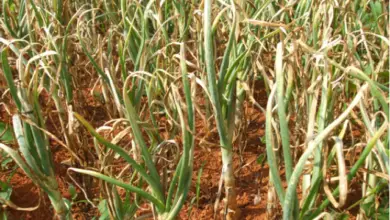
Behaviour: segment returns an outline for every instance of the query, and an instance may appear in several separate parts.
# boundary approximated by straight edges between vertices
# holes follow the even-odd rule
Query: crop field
[[[106,0],[0,0],[0,220],[110,220],[207,220],[211,219],[230,220],[272,219],[295,220],[389,220],[389,158],[390,154],[389,139],[389,45],[389,2],[384,0]]]

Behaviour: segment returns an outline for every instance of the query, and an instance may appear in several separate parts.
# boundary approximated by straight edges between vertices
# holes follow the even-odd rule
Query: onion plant
[[[251,163],[243,165],[247,142],[252,142],[253,136],[247,129],[254,118],[252,112],[266,116],[265,124],[257,128],[266,132],[252,152],[267,154],[267,163],[268,183],[260,181],[256,204],[265,184],[268,188],[267,213],[269,218],[298,219],[333,218],[355,208],[359,219],[380,219],[389,207],[379,204],[388,199],[389,153],[388,121],[389,113],[389,43],[388,2],[376,0],[331,1],[209,0],[160,0],[138,1],[115,0],[67,1],[59,0],[47,1],[2,0],[0,12],[0,87],[1,95],[0,104],[13,119],[5,122],[13,125],[16,142],[1,143],[0,148],[11,156],[28,177],[48,195],[58,219],[71,219],[69,204],[62,197],[57,183],[51,143],[64,147],[70,158],[59,162],[68,167],[68,176],[81,191],[92,208],[104,206],[108,213],[104,218],[121,219],[145,218],[153,216],[157,219],[175,219],[186,204],[193,176],[194,152],[198,145],[205,149],[203,139],[216,130],[221,153],[222,171],[216,205],[224,182],[225,205],[222,211],[226,219],[240,219],[239,194],[245,189],[240,185],[241,167],[258,168]],[[199,174],[196,189],[197,200],[203,192]],[[354,190],[360,193],[357,202],[350,199]],[[98,196],[90,190],[99,185]],[[240,163],[235,163],[236,146]],[[139,211],[146,206],[151,208],[146,212]]]
[[[389,90],[382,83],[378,83],[376,74],[380,71],[387,71],[377,55],[389,53],[387,49],[382,51],[368,48],[367,32],[362,31],[362,25],[368,25],[363,20],[375,15],[357,9],[358,2],[354,5],[343,5],[352,13],[358,14],[359,25],[353,25],[349,14],[338,11],[337,7],[343,3],[310,3],[304,1],[291,5],[298,12],[292,17],[271,3],[263,5],[274,10],[275,17],[279,22],[269,23],[266,16],[261,16],[265,11],[257,11],[255,20],[248,20],[249,24],[265,27],[278,27],[284,32],[279,32],[280,41],[276,46],[275,69],[271,71],[272,77],[265,75],[272,89],[268,99],[266,125],[267,156],[273,185],[283,210],[283,219],[311,219],[329,212],[329,204],[338,209],[346,208],[350,182],[356,178],[357,170],[364,166],[370,171],[388,173],[386,166],[388,155],[382,146],[383,142],[388,142],[388,138],[384,135],[386,131],[388,108],[384,99]],[[362,193],[368,197],[361,202],[361,216],[373,216],[368,206],[374,197],[370,192],[375,191],[374,182],[381,183],[385,179],[378,180],[378,174],[364,173],[367,183],[363,183],[362,187],[367,190]],[[331,141],[328,137],[338,130],[344,122],[343,131],[348,126],[351,134],[356,125],[370,133],[366,142],[355,143],[353,136],[352,141],[347,144],[344,135]],[[290,28],[296,24],[303,25],[312,18],[313,26],[307,27],[311,34],[294,36]],[[356,151],[357,146],[366,146],[357,160],[349,159],[351,164],[349,169],[344,160],[351,151]],[[370,30],[377,33],[378,41],[371,39],[382,46],[389,43],[379,36],[385,32],[377,29],[376,25],[372,25]],[[347,43],[344,48],[353,54],[353,58],[337,52],[341,50],[343,41]],[[287,188],[283,187],[283,181],[279,173],[283,166],[288,184]],[[378,13],[383,10],[381,4],[374,3],[369,6]],[[337,172],[326,170],[336,160],[338,167]],[[318,201],[323,186],[326,198],[322,203]],[[328,186],[338,180],[339,187],[332,191]],[[277,150],[281,144],[284,156],[279,160]],[[296,195],[298,191],[302,192],[302,199],[298,201]],[[372,112],[371,116],[367,116],[367,108]],[[328,175],[338,175],[337,177],[328,179]],[[356,60],[356,65],[350,65],[351,60]],[[290,139],[294,130],[295,141]],[[305,139],[298,137],[303,132]],[[302,188],[297,185],[302,180]],[[275,109],[278,113],[276,118],[274,114]],[[287,79],[287,85],[282,83]],[[289,125],[289,121],[296,123]],[[281,141],[277,140],[280,134]],[[329,153],[329,157],[323,157]],[[366,50],[368,55],[364,56]],[[369,102],[372,106],[368,107]]]
[[[76,113],[75,116],[99,142],[121,156],[148,185],[150,188],[150,194],[138,186],[134,186],[133,183],[127,183],[91,170],[87,170],[74,168],[69,169],[73,171],[93,176],[130,191],[145,199],[155,207],[159,219],[174,219],[183,205],[190,186],[193,160],[192,159],[194,141],[193,137],[194,127],[194,117],[192,103],[192,96],[185,63],[184,50],[184,44],[182,44],[180,53],[181,59],[181,69],[185,95],[188,108],[187,118],[179,107],[184,103],[175,102],[178,108],[181,127],[183,135],[183,151],[176,169],[174,173],[167,192],[164,190],[161,178],[153,161],[150,147],[148,148],[140,127],[138,123],[138,116],[134,104],[130,97],[128,88],[131,80],[131,74],[124,83],[123,93],[125,108],[125,115],[130,124],[136,147],[139,148],[142,160],[137,161],[129,156],[125,150],[117,145],[110,142],[103,138],[83,117]],[[123,213],[115,213],[119,216],[127,216],[131,217],[134,213],[134,209],[123,210]],[[176,92],[175,96],[179,95]]]
[[[134,216],[138,205],[144,199],[151,204],[154,211],[159,219],[174,219],[177,215],[186,201],[192,174],[195,116],[192,102],[193,92],[191,88],[187,69],[186,48],[186,37],[187,33],[186,26],[191,18],[185,12],[189,12],[183,1],[176,1],[170,10],[178,16],[177,23],[179,27],[179,38],[177,54],[180,64],[176,67],[169,64],[172,70],[180,72],[185,101],[181,101],[179,90],[170,79],[168,82],[166,76],[161,77],[161,72],[165,74],[165,70],[160,69],[160,59],[156,59],[156,64],[150,63],[152,68],[146,68],[148,56],[156,57],[153,53],[153,42],[149,42],[151,48],[146,49],[146,40],[151,38],[148,32],[148,28],[159,28],[163,35],[167,28],[160,26],[154,27],[155,22],[150,21],[151,16],[154,5],[152,1],[144,6],[139,5],[135,7],[135,12],[140,14],[140,24],[133,20],[129,24],[129,5],[123,1],[121,5],[122,17],[126,39],[124,41],[120,40],[121,50],[120,58],[123,83],[123,88],[119,89],[114,76],[115,69],[101,67],[101,66],[92,55],[80,32],[78,36],[84,51],[102,80],[102,84],[108,89],[110,96],[117,100],[113,103],[117,108],[118,116],[124,116],[131,127],[131,135],[133,146],[133,157],[113,141],[108,141],[80,115],[74,112],[75,117],[81,122],[100,144],[123,158],[134,172],[128,181],[119,180],[105,172],[106,168],[102,167],[102,173],[91,170],[73,168],[69,170],[95,177],[109,183],[114,198],[110,205],[110,213],[113,218],[121,219]],[[159,130],[155,114],[157,98],[169,98],[172,103],[159,102],[168,116],[172,116],[170,112],[174,112],[173,119],[182,133],[183,150],[180,156],[175,170],[168,180],[166,171],[160,171],[156,151],[170,143],[176,143],[172,140],[164,140],[160,134],[155,132]],[[132,203],[129,207],[121,203],[115,188],[111,186],[118,186],[127,190],[135,196],[128,202]],[[141,115],[145,107],[149,108],[150,122],[140,123]],[[129,74],[125,65],[127,55],[129,54],[134,64],[134,68]],[[108,151],[103,149],[101,158],[107,161]],[[158,94],[156,88],[168,92],[164,96]],[[144,104],[140,101],[143,96],[149,100]],[[80,30],[83,20],[79,20],[78,30]],[[138,34],[135,25],[141,25]],[[147,191],[143,187],[143,182],[148,185]],[[108,56],[112,56],[112,51],[108,51]],[[140,44],[130,43],[139,40]],[[161,21],[157,20],[156,24],[161,25]],[[103,65],[110,65],[110,60]],[[137,40],[137,34],[141,38]]]
[[[204,19],[203,23],[204,39],[205,62],[207,73],[208,88],[211,98],[212,107],[215,118],[220,140],[222,155],[222,174],[224,183],[226,200],[226,209],[225,214],[228,219],[236,219],[240,216],[240,212],[237,206],[236,195],[236,189],[233,164],[233,148],[232,141],[235,122],[236,100],[237,93],[236,82],[237,78],[234,73],[231,79],[227,73],[229,63],[230,53],[234,43],[235,37],[235,33],[234,29],[236,26],[234,2],[232,2],[233,19],[232,28],[224,55],[222,63],[220,68],[219,79],[217,80],[215,72],[215,63],[214,56],[212,26],[211,28],[212,18],[212,0],[206,0],[204,3]],[[227,95],[227,100],[225,100],[224,95]]]
[[[19,76],[22,85],[15,85],[12,73],[7,56],[7,51],[6,49],[1,52],[2,67],[11,94],[19,113],[15,114],[12,119],[15,136],[19,147],[19,151],[15,150],[4,144],[0,144],[0,148],[10,155],[13,159],[29,178],[45,192],[47,193],[55,211],[55,215],[60,219],[71,219],[72,217],[69,211],[69,207],[70,203],[66,203],[59,190],[57,181],[55,176],[54,169],[53,160],[49,146],[49,142],[44,132],[44,127],[37,97],[38,97],[37,84],[32,91],[24,88],[28,82],[33,82],[33,80],[26,82],[27,75],[29,69],[29,65],[33,59],[28,60],[25,71],[19,68]],[[45,55],[43,53],[41,57]],[[33,100],[31,103],[29,100]]]

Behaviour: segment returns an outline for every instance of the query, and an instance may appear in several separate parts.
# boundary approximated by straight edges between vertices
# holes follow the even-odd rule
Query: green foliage
[[[106,220],[110,219],[107,203],[105,199],[104,199],[100,201],[98,205],[98,209],[100,214],[99,220]]]
[[[261,164],[261,165],[265,163],[266,161],[266,154],[260,154],[256,160],[257,164]]]
[[[5,201],[9,201],[12,193],[12,186],[7,182],[0,181],[0,197],[2,201],[1,202],[5,200]]]
[[[11,142],[14,141],[13,132],[11,127],[7,124],[3,122],[0,122],[0,141],[1,141],[6,144]]]
[[[71,200],[74,201],[77,197],[78,196],[77,191],[74,185],[73,184],[69,184],[68,191],[71,197]]]

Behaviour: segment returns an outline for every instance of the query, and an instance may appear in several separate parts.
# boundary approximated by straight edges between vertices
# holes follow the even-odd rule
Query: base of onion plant
[[[57,183],[55,177],[44,177],[42,173],[39,174],[31,172],[32,168],[28,166],[20,156],[18,152],[9,147],[5,145],[0,143],[0,148],[12,157],[15,162],[25,173],[33,182],[35,184],[45,192],[47,193],[50,200],[51,204],[54,208],[55,218],[61,220],[71,220],[72,218],[70,211],[69,212],[70,207],[70,203],[67,203],[65,199],[62,196]]]

